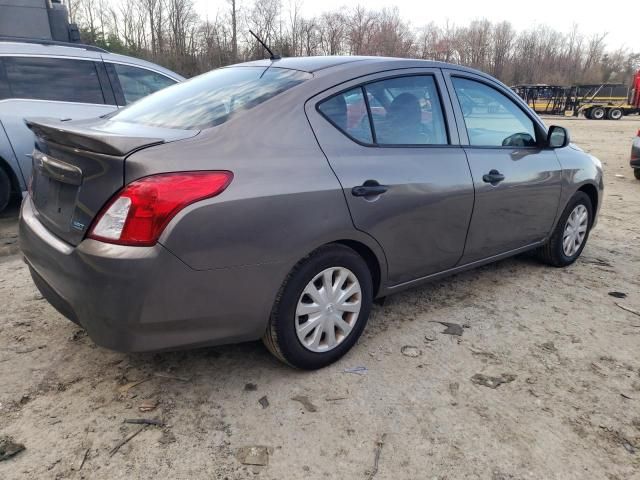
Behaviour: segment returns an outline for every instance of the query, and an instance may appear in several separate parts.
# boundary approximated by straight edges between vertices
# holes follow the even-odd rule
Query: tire
[[[0,212],[4,211],[11,199],[12,188],[11,181],[9,176],[3,167],[0,166]]]
[[[591,109],[591,119],[598,120],[604,119],[606,116],[606,112],[604,108],[600,107],[595,107]]]
[[[343,245],[331,244],[319,248],[301,261],[294,267],[285,280],[275,300],[267,329],[263,338],[264,344],[278,359],[294,367],[309,370],[318,369],[333,363],[347,353],[356,342],[364,330],[371,310],[373,295],[373,284],[371,274],[365,261],[353,250]],[[321,326],[308,330],[308,336],[301,339],[298,331],[310,322],[310,315],[300,315],[298,308],[308,304],[313,309],[318,303],[307,303],[312,298],[306,292],[317,287],[319,281],[322,289],[326,283],[322,283],[326,271],[332,272],[328,278],[335,288],[345,287],[340,292],[359,287],[360,291],[345,299],[360,304],[358,312],[340,312],[339,303],[327,303],[324,308],[319,307],[316,318],[343,318],[343,324],[350,323],[351,329],[345,336],[337,325]],[[332,328],[335,346],[330,347],[331,340],[328,328]],[[317,336],[320,340],[317,346],[312,345]],[[349,283],[355,278],[357,282]],[[303,340],[309,344],[303,344]]]
[[[634,168],[634,175],[636,179],[640,180],[640,168],[636,168],[635,170]]]
[[[613,108],[608,110],[607,114],[607,118],[611,120],[619,120],[623,117],[623,113],[622,109],[617,108]]]
[[[588,109],[584,110],[584,117],[588,119],[591,119],[591,109]]]
[[[543,262],[555,267],[565,267],[575,262],[582,252],[587,242],[593,221],[593,208],[590,198],[583,191],[578,191],[572,197],[565,208],[548,242],[538,250],[538,256]],[[586,230],[579,246],[574,252],[566,253],[563,243],[565,231],[570,215],[581,206],[587,211],[586,226]]]

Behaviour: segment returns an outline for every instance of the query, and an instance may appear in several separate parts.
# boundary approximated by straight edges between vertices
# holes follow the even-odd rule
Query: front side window
[[[370,106],[376,141],[381,145],[444,145],[448,143],[446,127],[437,89],[434,78],[429,75],[419,75],[387,79],[365,85],[365,89],[370,99]]]
[[[93,61],[56,58],[24,57],[4,57],[3,64],[11,98],[16,98],[99,104],[104,104],[105,102],[96,67]]]
[[[114,64],[126,103],[128,104],[138,100],[155,92],[176,83],[176,81],[158,73],[146,69],[120,64]]]
[[[114,120],[160,127],[190,130],[198,130],[222,124],[235,115],[252,108],[312,77],[310,73],[273,67],[230,67],[217,69],[194,78],[159,91],[140,100],[111,116]]]
[[[520,147],[537,146],[534,122],[511,100],[497,90],[482,83],[465,78],[453,77],[452,81],[463,115],[471,146],[480,146],[497,147],[501,146]]]
[[[331,97],[319,104],[318,109],[334,126],[349,136],[361,142],[368,143],[372,143],[372,136],[369,119],[367,112],[367,106],[364,97],[362,87],[358,87]]]

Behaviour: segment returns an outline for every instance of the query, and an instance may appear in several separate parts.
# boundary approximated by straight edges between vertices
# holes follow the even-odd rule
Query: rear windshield
[[[268,67],[232,67],[218,69],[159,91],[134,103],[110,117],[115,120],[161,127],[189,130],[198,130],[222,124],[234,115],[252,108],[310,78],[311,74],[294,70]]]

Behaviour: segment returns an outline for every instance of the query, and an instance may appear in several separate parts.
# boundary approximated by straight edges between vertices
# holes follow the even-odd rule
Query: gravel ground
[[[552,269],[527,258],[510,259],[388,298],[385,306],[376,306],[362,339],[350,354],[334,365],[317,372],[298,372],[276,362],[259,342],[176,353],[126,355],[97,348],[79,328],[56,313],[37,292],[20,257],[16,241],[16,209],[0,218],[0,436],[9,435],[27,449],[0,463],[1,479],[89,478],[94,479],[154,478],[191,479],[320,479],[640,479],[640,317],[615,304],[640,311],[640,185],[627,165],[631,139],[640,126],[638,116],[616,122],[549,118],[545,121],[569,127],[574,141],[603,160],[606,177],[606,197],[599,221],[580,260],[568,269]],[[158,418],[165,426],[142,426],[123,423],[128,418]],[[445,327],[437,321],[463,325],[461,336],[444,334]],[[506,381],[496,388],[489,388],[480,374]],[[627,298],[612,298],[610,291],[626,292]]]

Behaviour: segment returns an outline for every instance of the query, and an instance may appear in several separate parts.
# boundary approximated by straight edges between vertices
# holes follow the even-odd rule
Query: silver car
[[[337,360],[353,346],[365,327],[374,300],[429,281],[533,249],[549,265],[561,267],[573,263],[584,248],[601,203],[603,184],[601,162],[570,143],[566,129],[546,126],[508,87],[480,72],[458,66],[427,61],[366,57],[315,57],[257,61],[216,70],[154,94],[104,119],[67,122],[33,118],[27,122],[37,136],[32,186],[21,212],[20,243],[37,287],[60,312],[85,328],[95,343],[120,351],[143,351],[202,346],[261,339],[279,359],[299,368],[316,369]]]
[[[126,56],[109,53],[100,48],[82,45],[42,41],[21,42],[0,40],[0,212],[6,207],[12,192],[16,194],[26,191],[32,163],[31,154],[34,144],[34,136],[24,123],[24,118],[31,116],[49,116],[62,119],[82,119],[104,115],[158,90],[183,80],[182,76],[152,63]]]

